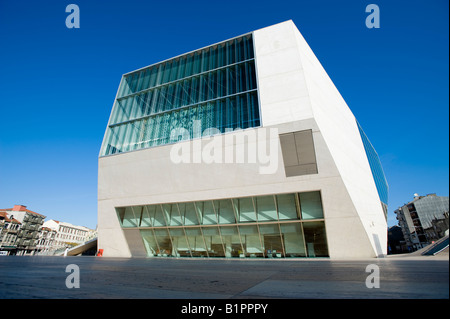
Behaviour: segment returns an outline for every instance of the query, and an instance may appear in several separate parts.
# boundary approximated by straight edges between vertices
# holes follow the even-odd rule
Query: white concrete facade
[[[128,257],[132,254],[116,214],[115,207],[194,201],[262,195],[315,191],[321,191],[329,256],[333,259],[363,258],[380,256],[387,253],[387,226],[380,200],[354,116],[292,21],[282,23],[253,32],[257,80],[260,106],[261,127],[223,134],[222,150],[224,154],[243,140],[243,136],[251,132],[255,134],[266,133],[266,145],[276,145],[277,169],[271,174],[260,174],[260,163],[174,163],[171,158],[171,151],[174,145],[166,145],[99,158],[98,189],[98,248],[103,250],[103,256]],[[279,135],[295,131],[312,130],[318,173],[299,176],[286,177]],[[179,142],[184,145],[199,143],[204,146],[210,142],[210,137],[199,140]],[[268,135],[269,128],[277,129],[277,135]],[[199,151],[191,147],[194,153]]]

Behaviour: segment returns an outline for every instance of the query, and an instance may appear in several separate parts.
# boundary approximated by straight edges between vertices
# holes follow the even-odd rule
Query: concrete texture
[[[243,260],[209,259],[173,259],[82,257],[36,257],[10,256],[0,257],[0,299],[63,299],[67,298],[84,299],[262,299],[270,298],[325,299],[449,299],[449,266],[448,253],[440,256],[407,256],[376,259],[344,261],[324,259],[306,260]],[[380,288],[366,288],[366,278],[371,274],[365,270],[368,264],[376,264],[380,271]],[[66,288],[66,279],[72,272],[66,272],[66,267],[71,264],[78,265],[80,272],[80,288]]]

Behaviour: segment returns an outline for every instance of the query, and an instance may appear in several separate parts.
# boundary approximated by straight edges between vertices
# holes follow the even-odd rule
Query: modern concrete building
[[[395,212],[398,223],[402,230],[406,245],[411,250],[416,250],[426,246],[448,234],[449,226],[449,196],[438,196],[435,194],[430,194],[423,196],[415,194],[414,199],[396,210]]]
[[[341,95],[292,21],[287,21],[181,55],[123,75],[114,103],[99,155],[98,196],[98,248],[103,250],[103,256],[141,256],[271,258],[302,257],[358,258],[375,257],[387,254],[387,204],[388,186],[377,154]]]

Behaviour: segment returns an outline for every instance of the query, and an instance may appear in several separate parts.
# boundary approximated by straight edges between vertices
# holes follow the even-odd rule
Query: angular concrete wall
[[[353,213],[342,211],[327,215],[327,232],[331,235],[336,227],[336,234],[345,229],[348,236],[357,236],[359,241],[369,241],[374,255],[382,255],[387,253],[387,225],[369,164],[354,116],[318,60],[292,21],[288,21],[268,28],[255,31],[254,38],[258,71],[258,83],[260,88],[262,125],[276,124],[309,118],[314,118],[334,161],[345,188],[354,207]],[[340,256],[352,255],[341,252]],[[348,220],[351,214],[355,220]],[[338,208],[340,203],[335,203]]]

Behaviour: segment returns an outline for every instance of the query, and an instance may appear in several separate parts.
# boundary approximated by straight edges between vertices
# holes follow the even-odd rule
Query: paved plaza
[[[268,298],[295,299],[449,299],[449,265],[448,254],[439,256],[422,256],[392,257],[364,260],[331,260],[327,259],[279,260],[174,259],[140,258],[66,257],[38,257],[10,256],[0,257],[0,299],[7,299],[155,299],[264,299]],[[365,269],[369,265],[376,265],[379,271],[379,288],[368,288],[366,282],[376,273]],[[75,278],[76,271],[72,269],[78,269],[79,276]],[[77,279],[79,288],[73,285]]]

